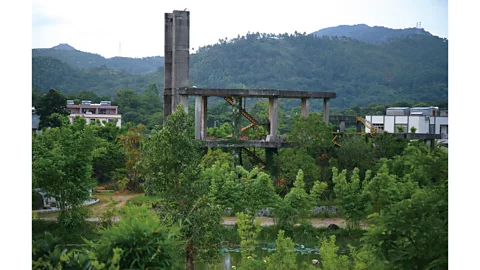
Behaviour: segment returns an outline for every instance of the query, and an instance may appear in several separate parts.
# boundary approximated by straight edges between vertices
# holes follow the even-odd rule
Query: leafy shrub
[[[180,239],[180,233],[179,228],[172,226],[168,226],[162,223],[156,214],[144,206],[128,206],[123,208],[119,222],[112,225],[101,230],[101,237],[96,243],[88,242],[94,249],[101,260],[106,261],[113,257],[113,250],[120,247],[123,251],[120,263],[120,269],[146,269],[150,268],[161,269],[174,269],[179,268],[180,263],[183,263],[182,257],[183,243]]]
[[[80,206],[81,207],[75,207],[61,211],[59,215],[57,220],[59,225],[66,233],[73,232],[77,231],[82,228],[85,222],[88,217],[90,212],[88,208]]]

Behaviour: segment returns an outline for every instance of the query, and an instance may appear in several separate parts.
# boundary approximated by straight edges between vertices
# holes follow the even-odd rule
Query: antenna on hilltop
[[[121,42],[119,42],[119,56],[120,58],[122,54],[121,51]]]

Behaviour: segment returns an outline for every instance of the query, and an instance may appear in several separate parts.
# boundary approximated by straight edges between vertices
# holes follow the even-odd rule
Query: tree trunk
[[[194,270],[194,251],[193,244],[194,243],[190,242],[187,244],[186,255],[186,269],[189,270]]]

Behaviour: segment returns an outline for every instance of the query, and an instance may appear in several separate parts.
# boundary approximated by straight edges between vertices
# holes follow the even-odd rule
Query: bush
[[[58,218],[58,223],[61,229],[68,233],[66,234],[76,232],[82,228],[85,222],[89,215],[90,210],[86,207],[79,206],[81,207],[75,207],[65,210],[60,211]]]
[[[43,197],[39,192],[35,191],[33,191],[32,194],[32,210],[36,210],[43,209],[44,206]]]
[[[119,222],[114,224],[110,227],[105,228],[100,231],[101,237],[96,243],[90,242],[96,252],[99,260],[104,261],[113,257],[113,250],[120,247],[123,251],[120,263],[120,269],[175,269],[180,267],[184,262],[182,257],[183,245],[179,228],[163,224],[155,213],[144,206],[127,206],[122,209],[121,217]]]

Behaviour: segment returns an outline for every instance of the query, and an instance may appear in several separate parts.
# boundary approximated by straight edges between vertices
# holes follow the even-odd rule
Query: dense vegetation
[[[298,143],[294,148],[280,150],[276,164],[281,170],[259,169],[254,159],[239,166],[237,158],[222,149],[205,151],[202,143],[194,139],[192,118],[180,107],[167,120],[165,125],[146,129],[141,125],[118,128],[112,123],[87,125],[81,119],[71,125],[61,114],[55,114],[60,124],[33,137],[33,187],[42,189],[59,202],[62,209],[58,224],[48,225],[34,222],[33,265],[34,269],[53,268],[123,269],[128,268],[193,269],[199,263],[218,265],[222,243],[240,246],[242,260],[235,266],[242,269],[318,269],[311,265],[295,263],[294,243],[321,236],[315,245],[320,250],[319,261],[322,269],[381,269],[445,269],[448,264],[448,153],[438,145],[432,148],[419,141],[402,141],[389,134],[367,140],[356,135],[341,138],[342,147],[335,147],[332,141],[332,126],[319,121],[320,117],[314,113],[307,117],[293,117],[292,129],[288,133],[290,141]],[[102,222],[97,229],[84,221],[89,212],[80,204],[87,196],[86,190],[92,186],[92,180],[111,182],[118,189],[143,190],[153,204],[123,207],[118,222]],[[336,204],[348,227],[337,231],[313,228],[311,222],[315,206]],[[275,252],[262,259],[254,253],[261,240],[270,239],[276,237]],[[263,209],[268,209],[275,222],[274,226],[262,228],[256,216]],[[236,215],[237,223],[233,230],[221,226],[222,215]],[[341,245],[339,239],[351,239]]]
[[[342,25],[334,27],[330,27],[319,30],[312,33],[314,35],[322,37],[323,36],[329,36],[346,37],[370,43],[374,43],[377,44],[386,42],[392,39],[397,38],[402,36],[406,36],[419,34],[431,36],[431,34],[423,29],[416,28],[396,29],[386,28],[388,27],[377,26],[371,27],[365,24],[359,24],[355,25]]]
[[[353,106],[365,106],[378,103],[444,101],[448,100],[448,40],[433,36],[425,35],[402,36],[381,44],[376,45],[349,38],[321,37],[296,33],[292,35],[286,34],[271,34],[250,33],[231,40],[221,40],[216,44],[200,48],[196,54],[192,54],[190,65],[191,84],[200,87],[227,88],[259,88],[325,91],[337,92],[337,98],[332,100],[331,107],[340,109]],[[72,60],[66,60],[65,56],[58,56],[60,50],[54,50],[50,57],[33,55],[32,85],[42,93],[54,88],[65,93],[74,93],[82,91],[92,91],[99,95],[105,95],[113,97],[118,90],[128,88],[140,93],[153,80],[159,89],[163,93],[163,77],[161,65],[152,73],[144,74],[130,74],[127,69],[117,70],[107,64],[81,70],[68,65]],[[318,110],[322,106],[314,101],[311,108]],[[65,54],[72,54],[76,51],[65,51]],[[122,58],[125,62],[134,61]],[[63,61],[56,61],[53,56]]]
[[[79,51],[67,44],[62,44],[49,49],[32,49],[32,57],[50,57],[58,59],[74,68],[81,69],[88,69],[101,66],[105,66],[109,69],[116,70],[123,70],[130,73],[140,74],[153,72],[164,65],[163,57],[158,56],[138,58],[119,57],[105,58],[101,55]]]

